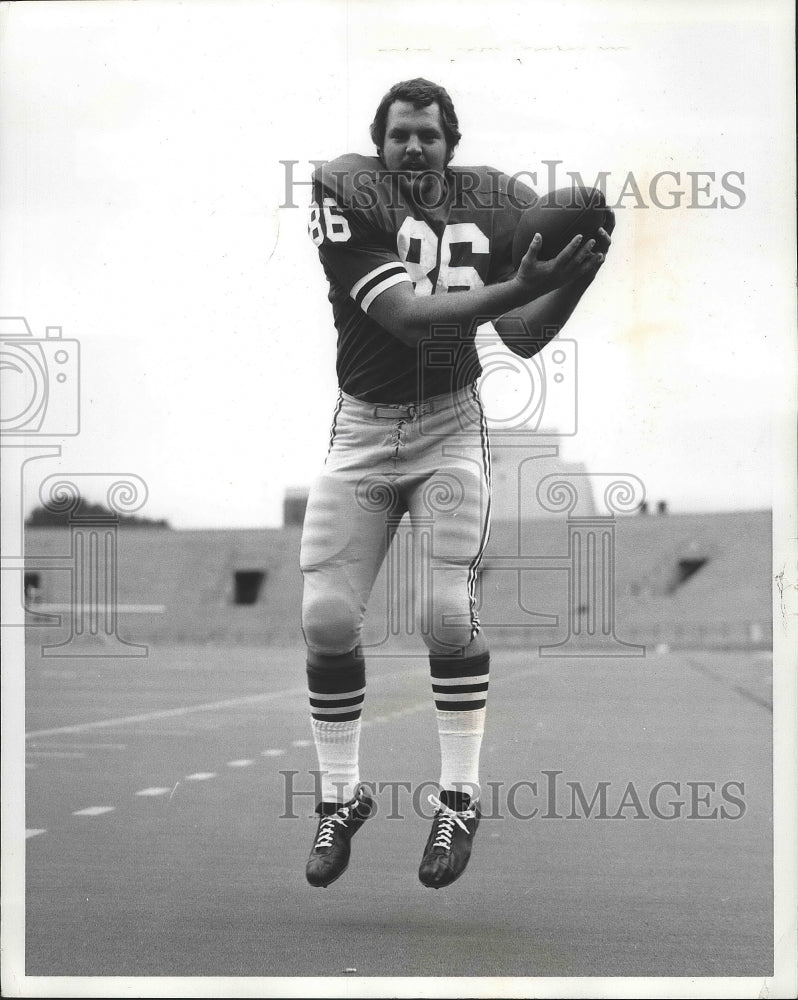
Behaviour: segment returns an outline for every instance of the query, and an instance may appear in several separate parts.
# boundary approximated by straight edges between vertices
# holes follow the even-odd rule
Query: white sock
[[[359,744],[361,728],[360,718],[343,722],[324,721],[313,718],[311,722],[321,775],[322,789],[322,800],[326,802],[346,802],[353,798],[359,781]]]
[[[444,790],[462,791],[476,799],[479,795],[479,762],[482,739],[484,731],[486,708],[473,710],[461,711],[443,711],[436,708],[440,745],[441,761],[440,784]]]

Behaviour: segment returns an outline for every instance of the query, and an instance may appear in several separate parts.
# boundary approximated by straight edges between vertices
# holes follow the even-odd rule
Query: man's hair
[[[400,82],[391,87],[381,100],[370,128],[370,135],[376,147],[381,151],[384,143],[388,114],[392,104],[397,101],[412,103],[416,109],[426,107],[435,102],[439,105],[442,125],[449,155],[453,152],[461,137],[458,120],[451,97],[443,87],[423,78],[417,78]]]

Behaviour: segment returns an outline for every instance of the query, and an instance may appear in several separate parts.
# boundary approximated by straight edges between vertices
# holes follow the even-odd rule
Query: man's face
[[[443,171],[449,159],[447,146],[441,120],[439,104],[435,102],[425,107],[417,108],[410,102],[396,101],[389,107],[383,149],[383,159],[387,168],[393,171]]]

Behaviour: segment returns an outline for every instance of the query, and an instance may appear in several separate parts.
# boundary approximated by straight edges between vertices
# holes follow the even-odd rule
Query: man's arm
[[[505,345],[515,354],[526,359],[531,358],[545,347],[550,340],[557,336],[575,309],[582,296],[592,282],[595,274],[546,294],[522,306],[504,314],[494,321],[494,328]]]
[[[572,314],[583,295],[594,279],[605,258],[611,244],[610,234],[603,228],[599,230],[599,238],[593,258],[593,269],[583,277],[579,277],[566,284],[500,316],[494,323],[494,327],[505,345],[517,355],[523,358],[530,358],[543,349],[560,331]]]
[[[464,326],[496,319],[559,289],[564,292],[573,282],[591,279],[600,264],[599,255],[593,253],[594,241],[590,241],[580,249],[578,236],[555,258],[549,261],[537,260],[542,241],[535,237],[515,276],[505,283],[445,295],[433,296],[416,295],[407,281],[394,285],[381,293],[370,306],[369,315],[385,329],[408,346],[414,347],[429,336],[432,327],[438,324],[458,324]]]

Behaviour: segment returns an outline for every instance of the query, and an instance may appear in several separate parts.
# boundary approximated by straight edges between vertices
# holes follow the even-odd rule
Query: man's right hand
[[[604,261],[604,254],[596,250],[596,240],[592,239],[580,248],[581,236],[576,236],[554,259],[543,261],[538,259],[542,248],[542,238],[540,234],[536,234],[520,264],[514,280],[527,292],[527,301],[531,301],[542,295],[575,281],[591,281]]]
[[[579,237],[575,237],[557,257],[549,261],[538,261],[542,241],[534,242],[522,260],[516,275],[508,281],[450,294],[418,295],[409,281],[402,281],[383,290],[369,306],[368,313],[377,323],[407,346],[417,349],[419,343],[429,338],[431,329],[437,325],[458,325],[465,328],[510,314],[565,286],[569,290],[562,293],[572,304],[566,310],[558,300],[554,307],[547,305],[544,312],[560,316],[571,310],[594,277],[604,259],[604,252],[594,252],[596,240],[589,240],[584,247],[579,248]],[[610,244],[602,238],[601,251]]]

